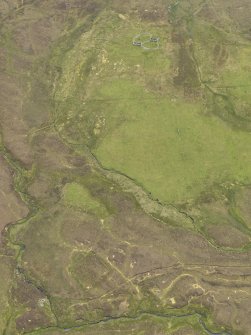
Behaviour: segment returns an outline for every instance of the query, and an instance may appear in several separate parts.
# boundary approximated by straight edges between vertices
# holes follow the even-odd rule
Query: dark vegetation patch
[[[55,321],[52,316],[50,309],[50,303],[47,297],[41,288],[37,288],[31,282],[27,282],[21,275],[17,282],[17,286],[12,289],[12,296],[15,302],[16,306],[23,310],[22,315],[16,319],[16,326],[19,331],[30,331],[36,328],[44,327],[50,325],[50,326],[55,325]]]
[[[251,123],[247,118],[247,114],[241,115],[242,111],[238,109],[238,106],[236,106],[232,99],[226,94],[217,93],[211,92],[208,99],[209,107],[210,112],[218,116],[224,121],[228,122],[233,128],[238,130],[243,129],[247,131],[251,130]]]
[[[226,46],[218,44],[216,44],[214,48],[214,55],[216,64],[220,67],[224,65],[226,62],[228,58],[228,52]]]
[[[194,93],[196,97],[196,91],[198,91],[200,87],[200,85],[197,71],[196,66],[193,59],[192,60],[191,52],[192,46],[187,46],[186,47],[185,42],[182,41],[180,45],[179,52],[178,70],[178,74],[174,79],[174,84],[178,86],[182,86],[184,89],[184,94],[185,96],[189,96]]]
[[[235,248],[241,248],[245,246],[246,245],[250,244],[250,237],[240,231],[234,227],[233,227],[228,224],[221,224],[219,221],[219,224],[207,225],[206,230],[206,232],[210,238],[212,238],[216,243],[216,244],[224,247]]]

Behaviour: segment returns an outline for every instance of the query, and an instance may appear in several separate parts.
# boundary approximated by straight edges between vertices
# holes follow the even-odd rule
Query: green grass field
[[[215,183],[222,183],[228,181],[244,183],[250,182],[251,176],[250,153],[251,139],[248,133],[235,131],[218,118],[214,116],[206,116],[203,112],[205,107],[201,103],[175,102],[168,99],[154,99],[154,95],[145,92],[145,90],[132,82],[118,80],[106,83],[97,95],[105,99],[110,97],[128,99],[125,103],[116,102],[103,109],[103,113],[106,120],[106,129],[113,128],[112,132],[105,130],[106,135],[98,141],[96,147],[93,151],[98,158],[105,167],[119,171],[135,179],[156,197],[167,202],[184,202],[192,197],[197,197],[203,191]],[[114,127],[115,121],[123,118],[119,126]]]
[[[201,36],[197,34],[196,25],[191,30],[198,42],[195,49],[195,54],[200,65],[205,57],[206,46],[202,36],[209,42],[209,51],[206,63],[217,80],[210,84],[214,87],[233,84],[239,87],[227,92],[229,100],[223,101],[220,95],[211,98],[184,98],[182,90],[174,86],[173,79],[178,53],[172,51],[171,34],[168,28],[149,25],[133,21],[123,20],[113,15],[105,31],[99,30],[107,19],[104,14],[95,24],[91,34],[78,39],[74,48],[67,52],[61,60],[63,71],[55,92],[60,112],[58,124],[58,128],[70,142],[87,144],[103,166],[128,175],[159,199],[168,203],[183,203],[196,198],[204,191],[213,185],[226,182],[247,184],[251,181],[250,148],[251,140],[248,132],[233,129],[228,121],[228,114],[232,123],[236,119],[223,110],[232,104],[236,104],[236,117],[242,114],[239,98],[244,102],[248,96],[247,88],[240,87],[240,78],[244,79],[244,84],[249,83],[248,76],[243,74],[249,52],[248,48],[241,48],[238,52],[232,45],[226,50],[220,46],[226,34],[214,28],[201,24],[202,29]],[[141,48],[132,46],[132,39],[138,31],[148,31],[160,38],[160,49],[148,52]],[[218,58],[229,62],[220,71],[215,64]],[[202,66],[202,79],[209,80],[211,73]],[[239,54],[241,75],[238,75],[238,66],[233,67]],[[222,114],[217,117],[217,107]],[[188,82],[193,83],[193,78],[188,78]],[[100,46],[101,40],[105,43]],[[92,48],[92,52],[87,51]]]
[[[106,216],[107,212],[104,206],[100,203],[93,197],[91,195],[88,190],[84,187],[77,183],[69,183],[64,186],[63,191],[63,199],[65,204],[71,207],[77,208],[90,213],[95,214],[102,216]]]

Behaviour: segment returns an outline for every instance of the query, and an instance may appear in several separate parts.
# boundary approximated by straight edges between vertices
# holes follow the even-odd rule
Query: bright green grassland
[[[79,184],[75,183],[69,183],[64,186],[63,191],[63,199],[66,204],[72,207],[78,208],[91,213],[99,215],[103,215],[107,214],[106,211],[105,207],[100,203],[93,197],[91,195],[88,190]]]
[[[174,54],[171,50],[171,33],[165,28],[158,28],[125,21],[114,17],[109,21],[112,26],[101,34],[96,34],[103,21],[97,22],[92,34],[83,35],[77,42],[74,48],[65,55],[63,62],[63,73],[55,91],[61,114],[59,128],[72,141],[87,143],[105,168],[113,169],[128,175],[158,198],[166,202],[183,202],[198,197],[202,192],[215,183],[232,182],[249,183],[251,178],[250,149],[251,140],[249,133],[235,130],[228,123],[209,113],[213,107],[207,105],[203,99],[185,100],[173,84]],[[150,31],[161,38],[161,46],[159,50],[147,52],[131,45],[132,38],[138,31]],[[83,50],[90,48],[90,44],[95,52],[86,63]],[[221,40],[221,34],[211,29],[211,39]],[[221,80],[234,81],[222,71],[218,85],[222,84]],[[201,64],[199,49],[196,47],[196,56]],[[233,70],[230,74],[237,78]],[[101,47],[100,38],[104,43]]]
[[[131,82],[119,80],[114,82],[107,82],[101,90],[102,96],[125,97],[129,95],[139,95],[140,99],[127,100],[123,105],[115,103],[104,111],[107,127],[123,114],[125,121],[112,132],[107,134],[98,144],[94,151],[97,156],[105,167],[120,171],[135,179],[157,197],[167,202],[182,202],[189,198],[198,196],[200,192],[214,183],[218,183],[230,180],[241,182],[248,182],[251,178],[250,151],[251,139],[248,133],[234,131],[218,118],[213,116],[207,116],[203,114],[204,107],[199,104],[183,102],[175,102],[168,99],[155,100],[153,96]]]

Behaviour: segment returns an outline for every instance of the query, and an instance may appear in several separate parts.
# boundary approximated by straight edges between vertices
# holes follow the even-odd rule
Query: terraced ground
[[[249,0],[127,0],[0,0],[0,130],[0,334],[7,335],[75,335],[119,334],[128,335],[247,335],[251,334],[251,205],[251,92],[251,28],[250,24],[251,8]],[[159,39],[159,49],[147,50],[131,44],[135,35],[146,32]]]

